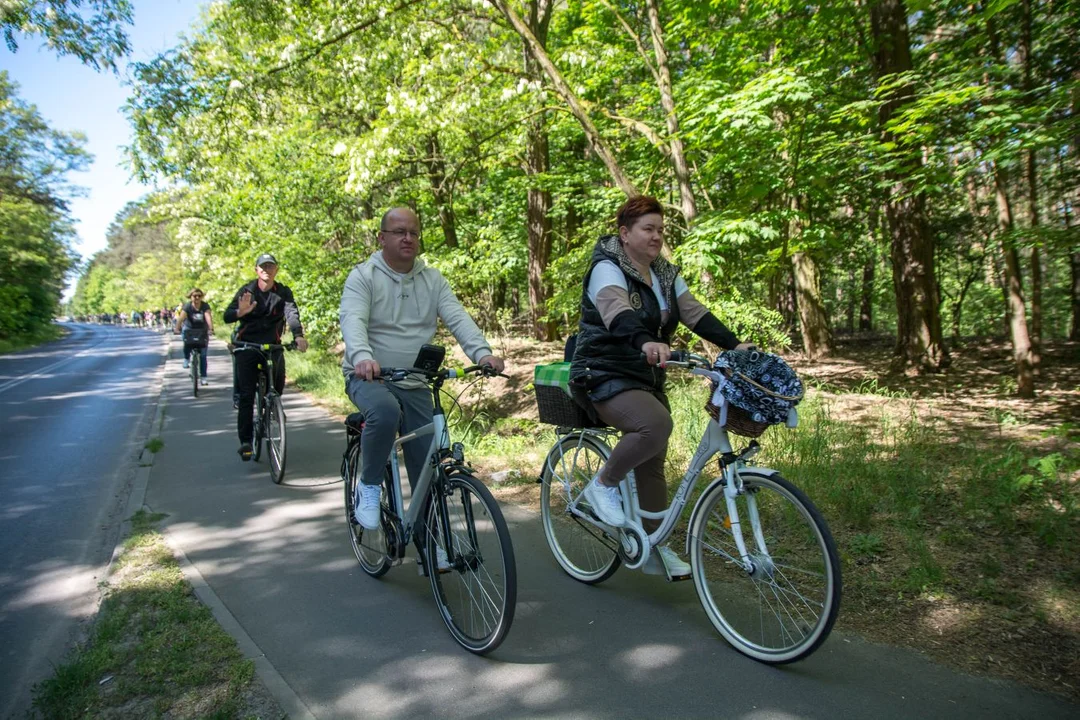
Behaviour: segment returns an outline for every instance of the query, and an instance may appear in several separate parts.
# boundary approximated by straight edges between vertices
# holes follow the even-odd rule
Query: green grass
[[[778,468],[808,494],[830,524],[844,562],[845,582],[855,595],[909,598],[941,593],[962,600],[998,603],[1022,590],[1004,586],[1023,576],[1076,597],[1060,577],[1080,578],[1080,554],[1068,552],[1080,543],[1080,488],[1071,478],[1080,465],[1080,452],[1041,454],[1030,448],[945,427],[918,401],[867,381],[858,391],[890,400],[877,416],[851,421],[837,415],[833,402],[823,392],[812,392],[800,406],[799,428],[772,427],[761,439],[760,463]],[[518,478],[503,484],[533,483],[555,436],[553,428],[528,418],[508,416],[499,409],[507,403],[500,380],[487,380],[475,384],[447,383],[444,401],[454,439],[465,443],[467,458],[482,472],[516,470]],[[672,492],[680,481],[708,419],[703,407],[709,391],[699,378],[673,377],[668,389],[675,429],[668,450],[668,481]],[[317,394],[343,414],[354,411],[345,394],[337,360],[327,354],[289,355],[289,375],[301,388]],[[979,573],[980,558],[988,553],[1010,559],[998,578]],[[1043,559],[1034,569],[1021,568],[1018,547]],[[1041,599],[1026,596],[1023,612],[1034,612]],[[1022,421],[1005,415],[995,418],[1001,426]],[[715,463],[705,472],[704,481],[718,474]],[[746,441],[732,438],[737,448]],[[460,407],[449,400],[460,396]]]
[[[125,543],[88,640],[76,648],[66,662],[56,668],[55,674],[35,688],[34,709],[45,718],[124,717],[242,717],[244,709],[242,695],[255,676],[253,662],[244,659],[234,640],[220,628],[208,608],[200,603],[184,580],[175,558],[153,525],[162,518],[141,511],[134,516],[132,533]]]
[[[68,330],[57,324],[48,324],[28,333],[6,337],[0,337],[0,355],[15,352],[37,346],[60,338],[67,334]]]
[[[164,447],[164,441],[159,437],[153,437],[146,442],[144,447],[152,453],[157,453]]]

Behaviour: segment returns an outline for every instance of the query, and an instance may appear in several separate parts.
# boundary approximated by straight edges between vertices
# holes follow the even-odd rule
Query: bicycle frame
[[[576,509],[582,495],[571,499],[570,508],[576,518],[600,528],[613,537],[618,537],[622,530],[622,543],[631,551],[625,531],[630,530],[641,543],[641,555],[634,563],[624,562],[629,569],[639,568],[647,562],[652,548],[663,543],[673,531],[686,505],[691,490],[711,459],[719,453],[723,458],[726,503],[734,540],[739,553],[741,562],[748,571],[753,567],[742,531],[742,525],[735,499],[745,491],[740,473],[744,471],[769,476],[778,472],[770,468],[746,465],[745,461],[760,451],[756,441],[739,454],[734,453],[727,430],[715,419],[710,419],[685,474],[668,507],[664,511],[654,512],[644,511],[640,506],[634,472],[628,473],[621,483],[623,504],[628,523],[624,528],[616,529]],[[751,495],[747,500],[752,531],[757,548],[761,553],[768,554],[754,499]],[[718,383],[727,380],[720,372],[700,367],[692,367],[686,362],[669,362],[667,366],[688,367],[691,373],[708,378]],[[712,403],[720,408],[720,419],[726,417],[727,402],[719,388],[712,395]],[[579,450],[585,435],[601,436],[612,435],[615,431],[585,429],[579,431]],[[651,534],[645,532],[641,518],[661,520],[660,526]],[[796,416],[787,423],[791,426],[798,420]],[[690,551],[690,540],[688,536],[686,551]],[[708,363],[705,358],[694,358],[700,362]],[[549,466],[553,458],[549,456]]]
[[[418,525],[421,521],[420,514],[424,508],[423,500],[427,496],[440,468],[440,461],[448,456],[463,462],[463,456],[459,451],[460,443],[450,443],[448,426],[439,391],[445,379],[462,378],[476,367],[460,371],[455,370],[443,371],[449,374],[436,377],[430,388],[433,398],[433,417],[432,422],[399,437],[393,443],[388,460],[391,472],[394,507],[398,519],[401,523],[402,541],[397,549],[399,560],[404,555],[408,540],[413,537]],[[402,488],[398,451],[405,443],[431,435],[431,439],[426,456],[427,461],[413,484],[409,505],[405,510]],[[445,507],[441,507],[443,533],[448,533]],[[453,551],[449,537],[445,537],[447,552],[453,562]]]
[[[422,499],[426,497],[436,473],[439,456],[450,449],[448,431],[445,416],[441,408],[435,408],[433,422],[396,439],[393,445],[389,459],[394,497],[394,506],[401,522],[404,538],[411,538],[423,506]],[[409,505],[404,511],[403,496],[398,455],[398,450],[405,442],[432,435],[427,455],[429,459],[413,485]],[[399,550],[404,552],[404,542]]]

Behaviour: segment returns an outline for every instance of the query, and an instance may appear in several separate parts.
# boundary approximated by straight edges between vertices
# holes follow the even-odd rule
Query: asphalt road
[[[21,716],[29,706],[32,684],[47,676],[76,636],[81,622],[94,614],[98,599],[97,585],[111,557],[138,456],[147,434],[151,401],[159,396],[164,348],[161,334],[132,328],[72,324],[68,337],[33,350],[0,357],[0,717]]]
[[[210,588],[217,611],[257,662],[270,669],[295,717],[309,713],[320,718],[410,718],[414,717],[705,718],[1075,718],[1079,707],[1017,686],[954,673],[910,652],[874,645],[837,633],[810,659],[782,668],[764,666],[735,653],[709,626],[690,583],[675,584],[623,569],[599,587],[588,587],[566,577],[550,557],[535,508],[504,506],[513,537],[519,572],[519,596],[515,622],[502,647],[483,659],[457,647],[439,619],[427,579],[419,577],[410,558],[379,581],[364,576],[353,557],[346,534],[339,469],[345,439],[340,424],[291,389],[285,393],[289,435],[287,476],[282,486],[272,484],[266,463],[242,463],[236,454],[235,412],[231,409],[227,354],[217,344],[211,348],[209,390],[192,399],[175,341],[166,369],[165,447],[155,458],[145,504],[167,515],[167,534]]]

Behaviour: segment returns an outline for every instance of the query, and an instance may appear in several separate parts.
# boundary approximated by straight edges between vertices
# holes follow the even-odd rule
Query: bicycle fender
[[[718,485],[721,486],[721,492],[726,479],[722,477],[718,477],[711,482],[700,495],[699,498],[692,511],[688,525],[689,532],[687,532],[686,541],[684,552],[687,557],[690,557],[691,547],[692,531],[695,526],[699,513],[702,512],[703,500],[708,497],[713,488]],[[779,470],[758,466],[747,466],[740,469],[739,473],[755,474],[761,476],[769,477],[779,474]]]

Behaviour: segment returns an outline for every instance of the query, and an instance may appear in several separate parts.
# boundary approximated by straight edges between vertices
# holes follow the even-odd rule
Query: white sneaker
[[[379,528],[381,512],[380,505],[382,489],[381,485],[371,485],[360,483],[354,510],[354,518],[364,529],[373,530]]]
[[[207,386],[208,385],[208,381],[204,378],[201,378],[200,380],[200,384],[203,386]]]
[[[603,522],[615,527],[625,526],[626,518],[622,506],[622,498],[618,487],[611,487],[601,484],[597,475],[585,488],[584,495],[597,515]]]
[[[657,548],[657,553],[665,568],[668,576],[673,579],[679,578],[680,579],[689,577],[691,574],[691,566],[680,558],[676,551],[672,549],[666,544]]]
[[[184,360],[183,363],[183,367],[184,369],[188,369],[190,366],[190,361],[188,360]]]
[[[453,569],[449,562],[445,549],[440,546],[436,546],[436,558],[437,572],[440,574],[444,574],[449,572]],[[422,576],[424,574],[424,570],[419,558],[417,558],[417,568],[418,574]]]

